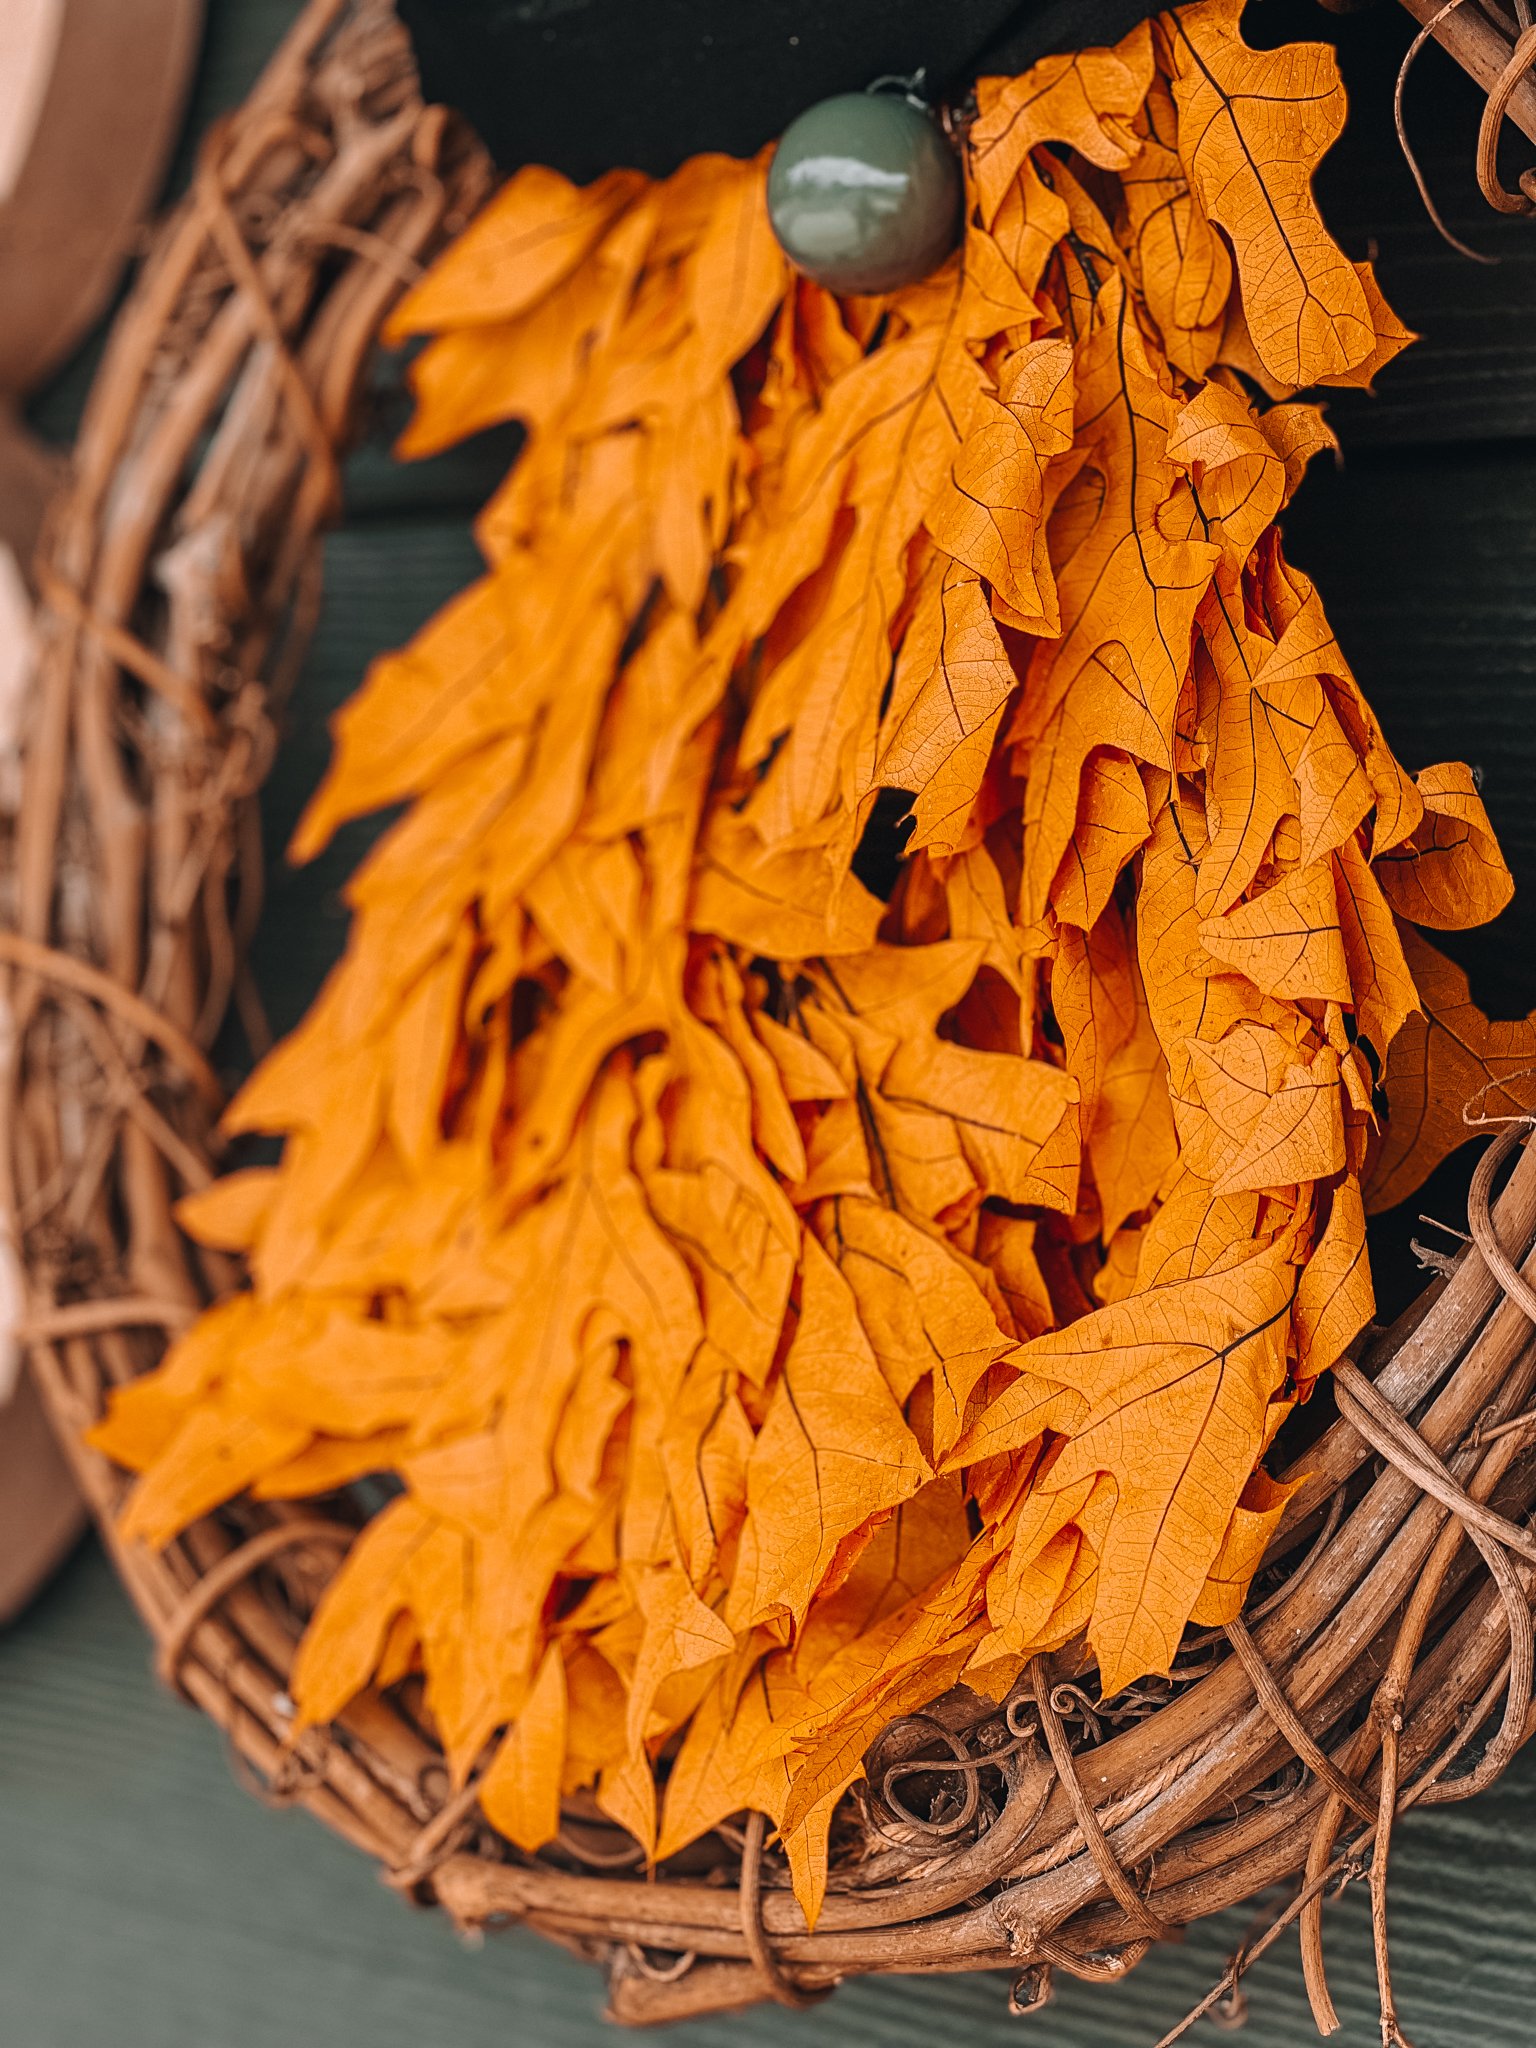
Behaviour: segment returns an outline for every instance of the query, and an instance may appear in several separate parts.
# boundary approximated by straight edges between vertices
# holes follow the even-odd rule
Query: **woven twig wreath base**
[[[405,44],[382,0],[325,0],[307,13],[241,115],[223,126],[118,324],[44,557],[45,653],[5,872],[4,1195],[26,1260],[32,1364],[122,1573],[156,1640],[159,1671],[217,1721],[264,1797],[300,1803],[381,1862],[394,1883],[468,1927],[519,1920],[607,1967],[614,2016],[643,2023],[774,1998],[797,2004],[857,1972],[1011,1970],[1019,2009],[1044,2000],[1053,1968],[1096,1980],[1121,1976],[1157,1938],[1285,1879],[1318,2013],[1327,2014],[1318,1917],[1324,1890],[1370,1866],[1385,2014],[1390,2012],[1383,1893],[1392,1820],[1406,1806],[1466,1797],[1494,1780],[1532,1729],[1531,1510],[1536,1501],[1536,1294],[1536,1150],[1522,1154],[1491,1212],[1488,1197],[1516,1134],[1491,1148],[1472,1189],[1473,1251],[1335,1378],[1341,1417],[1313,1448],[1241,1624],[1188,1640],[1175,1673],[1104,1703],[1070,1655],[1030,1666],[1002,1710],[958,1692],[887,1730],[834,1823],[832,1881],[821,1923],[807,1933],[760,1816],[743,1816],[656,1872],[595,1808],[572,1804],[557,1844],[529,1859],[487,1828],[470,1786],[454,1795],[415,1681],[360,1699],[333,1728],[293,1739],[287,1676],[301,1626],[361,1519],[346,1496],[306,1509],[236,1504],[153,1556],[114,1538],[126,1481],[79,1441],[112,1385],[153,1364],[172,1333],[240,1275],[178,1235],[171,1205],[214,1170],[220,1087],[208,1055],[230,1011],[259,1042],[260,1008],[243,963],[259,900],[258,788],[316,599],[316,532],[336,507],[336,460],[379,322],[403,284],[486,190],[484,160],[448,117],[420,106]]]

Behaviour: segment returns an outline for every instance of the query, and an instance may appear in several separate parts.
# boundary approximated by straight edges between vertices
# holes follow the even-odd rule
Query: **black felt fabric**
[[[861,89],[881,75],[926,71],[929,91],[941,91],[981,70],[1017,71],[1046,52],[1116,40],[1149,10],[1144,0],[780,0],[398,0],[411,33],[429,97],[457,106],[472,120],[504,169],[541,161],[582,182],[621,164],[662,176],[701,150],[750,156],[808,105],[832,93]]]

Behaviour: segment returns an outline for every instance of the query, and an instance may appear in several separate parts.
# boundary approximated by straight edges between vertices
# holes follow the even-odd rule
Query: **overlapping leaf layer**
[[[660,185],[618,172],[581,191],[543,170],[521,172],[402,307],[396,335],[423,334],[413,452],[516,417],[528,443],[479,527],[487,574],[369,679],[337,723],[335,764],[297,834],[301,856],[359,812],[408,805],[354,881],[351,946],[307,1020],[239,1097],[230,1128],[285,1134],[281,1166],[236,1174],[184,1206],[191,1230],[248,1258],[252,1280],[116,1401],[97,1441],[141,1475],[126,1530],[157,1543],[232,1496],[310,1497],[378,1472],[399,1480],[319,1606],[293,1684],[307,1723],[415,1672],[455,1774],[483,1765],[483,1809],[524,1850],[548,1842],[579,1792],[664,1857],[744,1807],[772,1816],[812,1920],[826,1883],[829,1817],[883,1724],[961,1684],[1001,1698],[1031,1654],[1086,1636],[1107,1693],[1170,1663],[1185,1625],[1233,1616],[1285,1498],[1258,1464],[1280,1422],[1371,1316],[1363,1190],[1396,1200],[1460,1137],[1463,1098],[1531,1062],[1536,1032],[1479,1018],[1454,972],[1413,929],[1491,917],[1510,883],[1467,771],[1400,768],[1273,523],[1330,430],[1300,388],[1368,382],[1409,337],[1318,220],[1309,180],[1345,109],[1326,49],[1248,50],[1234,0],[1201,0],[1122,42],[978,87],[963,249],[938,276],[883,300],[841,301],[787,273],[764,216],[764,164],[704,158]]]

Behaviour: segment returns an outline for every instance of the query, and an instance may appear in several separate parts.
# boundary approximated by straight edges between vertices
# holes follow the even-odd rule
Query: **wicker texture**
[[[265,1033],[243,958],[259,907],[261,854],[255,799],[317,597],[317,532],[337,508],[337,466],[375,334],[394,296],[486,190],[485,162],[449,117],[420,105],[404,41],[384,4],[325,0],[308,11],[240,116],[213,134],[198,178],[120,318],[43,559],[45,654],[5,870],[4,1196],[25,1252],[32,1365],[128,1586],[155,1637],[160,1673],[217,1721],[263,1796],[300,1803],[382,1863],[394,1884],[470,1927],[518,1919],[607,1967],[614,2016],[645,2023],[772,1998],[799,2004],[855,1972],[1011,1970],[1020,2010],[1045,1999],[1052,1969],[1113,1979],[1171,1930],[1288,1878],[1298,1882],[1258,1947],[1298,1916],[1313,2005],[1326,2017],[1319,1914],[1324,1891],[1370,1867],[1386,2042],[1394,2039],[1384,1890],[1393,1817],[1407,1805],[1465,1797],[1494,1780],[1532,1729],[1531,1510],[1536,1503],[1536,1152],[1521,1153],[1496,1203],[1489,1198],[1519,1133],[1491,1146],[1472,1188],[1473,1249],[1336,1379],[1340,1418],[1313,1448],[1242,1623],[1187,1641],[1176,1673],[1103,1703],[1070,1656],[1033,1663],[1001,1710],[957,1693],[886,1731],[834,1826],[832,1885],[819,1927],[807,1933],[759,1816],[742,1816],[648,1880],[633,1845],[591,1808],[573,1804],[557,1845],[529,1860],[487,1829],[470,1786],[453,1793],[414,1682],[357,1701],[336,1727],[292,1739],[287,1677],[298,1633],[361,1518],[345,1497],[316,1510],[242,1504],[203,1521],[160,1554],[124,1550],[112,1534],[127,1482],[79,1441],[112,1385],[156,1362],[168,1336],[239,1279],[226,1261],[181,1239],[171,1206],[215,1170],[220,1083],[209,1054],[231,1012],[259,1050]],[[1231,2006],[1247,1952],[1205,2004]]]

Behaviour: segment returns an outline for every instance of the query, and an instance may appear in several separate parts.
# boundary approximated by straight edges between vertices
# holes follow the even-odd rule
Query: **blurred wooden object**
[[[10,1402],[0,1413],[0,1627],[12,1620],[69,1553],[85,1527],[86,1513],[77,1489],[49,1428],[38,1394],[29,1376],[22,1377]]]
[[[65,360],[103,311],[156,198],[178,127],[200,32],[201,0],[0,0],[0,810],[14,807],[20,730],[31,683],[30,565],[47,502],[65,464],[22,425],[19,402]],[[0,1243],[0,1625],[13,1617],[72,1547],[86,1520],[84,1504],[46,1424],[35,1388],[20,1366],[14,1329],[26,1309],[12,1251]],[[0,1041],[10,1019],[0,1013]]]
[[[35,387],[73,348],[100,314],[154,201],[177,130],[198,37],[202,0],[5,0],[0,9],[0,391],[16,396]]]

